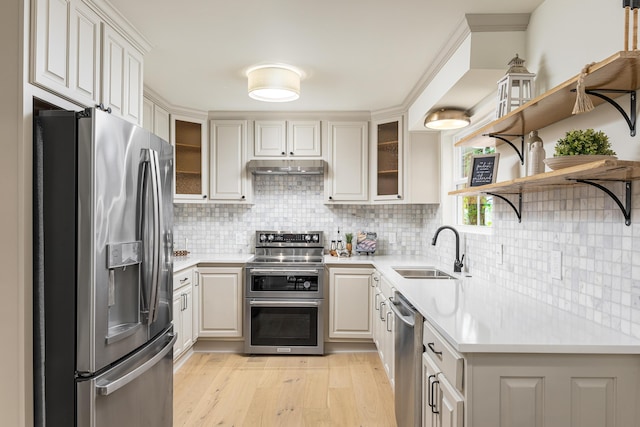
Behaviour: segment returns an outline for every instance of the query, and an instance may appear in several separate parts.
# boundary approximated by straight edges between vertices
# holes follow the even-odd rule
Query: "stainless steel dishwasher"
[[[421,359],[423,351],[422,337],[423,329],[423,317],[397,290],[390,306],[396,317],[394,324],[395,340],[394,344],[395,356],[394,364],[395,372],[395,413],[398,427],[421,427],[421,384],[419,380],[421,376]]]

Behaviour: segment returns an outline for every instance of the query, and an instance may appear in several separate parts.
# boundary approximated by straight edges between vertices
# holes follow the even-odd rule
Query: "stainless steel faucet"
[[[444,229],[448,229],[452,231],[455,235],[456,239],[456,258],[454,264],[454,272],[462,272],[463,263],[464,257],[464,253],[461,259],[459,254],[460,248],[460,239],[458,231],[454,228],[450,226],[445,225],[438,228],[435,233],[432,240],[432,245],[435,247],[439,233]]]

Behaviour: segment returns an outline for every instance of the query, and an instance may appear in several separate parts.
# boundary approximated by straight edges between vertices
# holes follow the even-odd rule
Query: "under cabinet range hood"
[[[252,174],[268,175],[320,175],[324,174],[325,164],[325,160],[314,160],[275,159],[271,160],[252,160],[248,162],[247,167]]]

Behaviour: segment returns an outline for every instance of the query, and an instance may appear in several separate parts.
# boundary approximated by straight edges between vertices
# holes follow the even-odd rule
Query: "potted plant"
[[[351,233],[345,233],[346,245],[346,250],[347,250],[350,255],[352,251],[352,244],[353,234]]]
[[[573,130],[566,132],[565,137],[558,140],[556,144],[553,158],[545,159],[545,163],[552,169],[557,169],[609,158],[615,158],[616,153],[611,148],[608,136],[603,131],[596,131],[592,128],[583,130]]]

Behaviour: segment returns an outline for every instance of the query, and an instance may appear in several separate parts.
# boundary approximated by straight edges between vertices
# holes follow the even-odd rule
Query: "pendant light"
[[[457,109],[440,109],[427,115],[424,124],[425,127],[435,130],[448,130],[459,129],[468,126],[470,123],[470,119],[465,111]]]
[[[251,98],[261,101],[270,102],[286,102],[293,101],[299,98],[301,73],[292,67],[284,65],[263,65],[251,68],[247,71],[248,83],[248,93]]]

